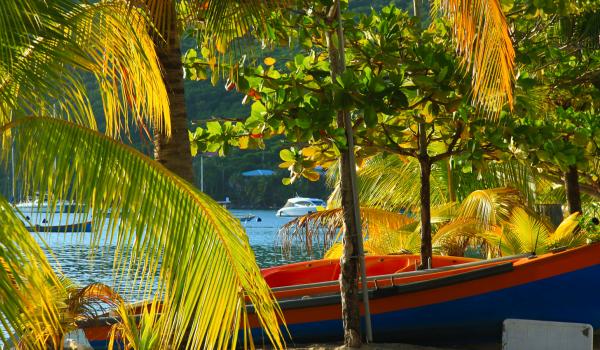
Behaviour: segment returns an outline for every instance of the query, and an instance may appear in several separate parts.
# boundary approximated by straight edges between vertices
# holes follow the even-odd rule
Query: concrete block
[[[503,331],[502,350],[593,350],[593,330],[592,326],[588,324],[529,320],[513,319],[505,319],[503,326]]]

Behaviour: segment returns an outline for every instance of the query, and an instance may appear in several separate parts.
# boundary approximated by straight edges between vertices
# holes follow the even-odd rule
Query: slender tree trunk
[[[580,192],[578,177],[578,171],[576,166],[572,164],[565,173],[565,189],[566,195],[569,211],[571,214],[577,212],[582,213],[581,197]]]
[[[456,192],[454,183],[453,178],[452,166],[451,157],[446,160],[447,167],[448,191],[449,198],[448,198],[450,202],[455,202],[456,200]]]
[[[427,135],[426,124],[422,122],[418,126],[419,148],[420,178],[421,182],[420,193],[421,211],[420,209],[421,227],[421,264],[418,269],[427,269],[431,267],[432,252],[431,225],[430,181],[431,163],[427,150]]]
[[[167,168],[184,179],[194,184],[194,177],[188,132],[188,122],[186,110],[184,91],[183,72],[183,67],[181,57],[179,34],[176,27],[176,21],[172,19],[168,45],[157,45],[157,51],[159,60],[163,70],[163,79],[166,86],[170,105],[171,115],[171,138],[167,139],[163,134],[156,133],[154,139],[154,153],[155,159],[161,163]]]
[[[342,151],[340,163],[341,195],[341,203],[343,210],[343,217],[345,229],[343,239],[343,252],[340,263],[341,267],[340,283],[341,287],[342,313],[345,345],[349,347],[360,347],[361,343],[358,278],[359,274],[359,263],[358,259],[359,255],[358,242],[361,238],[358,229],[361,224],[356,222],[353,210],[354,206],[351,177],[350,172],[352,171],[348,153],[353,151],[349,148],[346,150]],[[338,111],[338,123],[343,120],[345,111]]]
[[[431,217],[430,186],[431,161],[428,154],[427,129],[425,122],[420,122],[418,126],[418,135],[420,174],[420,196],[421,246],[421,262],[419,270],[430,269],[432,261]],[[414,16],[420,18],[421,0],[413,0],[413,12]],[[448,164],[448,175],[450,196],[452,197],[452,190],[450,162]]]
[[[358,199],[356,191],[356,172],[354,154],[353,131],[348,112],[343,110],[337,110],[337,121],[338,127],[344,128],[346,133],[347,147],[341,152],[340,165],[340,176],[341,202],[343,213],[344,230],[343,243],[343,254],[340,262],[341,268],[340,285],[342,308],[342,317],[344,329],[344,342],[347,347],[358,347],[362,346],[359,301],[358,277],[360,272],[363,278],[365,274],[364,267],[359,262],[359,258],[363,257],[361,224]],[[344,71],[345,67],[343,31],[340,25],[337,31],[331,30],[326,33],[327,42],[333,80]],[[331,21],[340,20],[340,7],[339,0],[336,0],[331,8],[328,16]],[[368,315],[368,303],[365,284],[363,284],[365,314]],[[367,327],[370,327],[370,321],[366,315]],[[370,335],[370,328],[367,328],[367,341]]]

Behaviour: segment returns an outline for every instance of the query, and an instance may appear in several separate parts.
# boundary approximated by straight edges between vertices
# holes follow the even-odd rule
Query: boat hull
[[[52,226],[48,225],[40,225],[30,226],[26,227],[28,231],[34,232],[47,233],[72,233],[91,232],[92,228],[92,223],[90,221],[83,223],[78,223],[62,225],[56,225]]]
[[[374,312],[371,316],[374,342],[401,342],[427,344],[434,344],[474,342],[500,341],[503,321],[509,318],[568,322],[589,323],[595,328],[600,327],[600,303],[594,301],[600,291],[600,266],[596,265],[581,270],[570,272],[524,284],[485,293],[427,305],[384,311],[393,303],[398,304],[401,298],[412,299],[413,295],[407,294],[372,300],[371,307]],[[343,340],[343,327],[340,319],[334,319],[293,323],[298,314],[283,310],[294,343],[306,343]],[[314,315],[332,312],[328,307],[304,308],[301,313]],[[254,336],[262,341],[261,330],[255,329]],[[336,313],[341,313],[341,308],[336,307]]]
[[[575,249],[528,258],[510,258],[506,260],[441,267],[429,272],[411,272],[374,277],[369,282],[369,296],[374,342],[401,342],[431,345],[489,342],[501,342],[503,320],[510,318],[549,321],[587,323],[596,328],[600,328],[600,302],[597,297],[600,292],[600,244],[593,244]],[[331,281],[314,284],[276,287],[273,291],[279,302],[289,331],[288,344],[333,342],[343,340],[342,313],[339,292]],[[86,335],[95,349],[104,349],[109,325],[86,328]],[[264,336],[251,306],[247,309],[254,340],[257,344],[269,343]],[[320,264],[311,261],[311,267],[322,269],[326,264],[322,260]],[[290,265],[289,270],[297,269],[301,273],[302,265]],[[265,279],[276,278],[274,274],[266,274]],[[288,334],[282,325],[282,334]],[[278,272],[271,268],[270,273]]]
[[[314,206],[307,206],[305,207],[291,207],[279,209],[276,214],[276,216],[283,217],[298,217],[306,215],[317,212],[318,211],[323,210],[322,207]]]
[[[575,249],[531,258],[523,258],[478,269],[438,273],[401,279],[393,284],[375,289],[370,283],[370,305],[374,342],[408,342],[424,344],[501,341],[502,321],[508,318],[516,318],[549,321],[588,323],[595,328],[600,326],[600,302],[597,298],[600,288],[600,244],[594,244]],[[279,300],[293,343],[307,343],[343,340],[340,299],[333,296]],[[253,332],[259,343],[265,341],[258,326]],[[308,289],[298,295],[316,295]],[[378,281],[383,285],[388,279]]]

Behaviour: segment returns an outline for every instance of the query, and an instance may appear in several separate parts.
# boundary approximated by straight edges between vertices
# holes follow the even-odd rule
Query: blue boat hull
[[[513,287],[461,299],[419,307],[372,315],[373,336],[375,342],[411,342],[427,344],[453,343],[494,341],[498,343],[501,339],[503,321],[508,318],[587,323],[591,324],[594,328],[600,327],[600,303],[597,298],[600,288],[600,266],[592,266],[584,269]],[[326,321],[287,325],[295,343],[304,343],[343,340],[343,329],[341,320],[328,320]],[[252,335],[258,339],[262,338],[261,331],[257,331]]]

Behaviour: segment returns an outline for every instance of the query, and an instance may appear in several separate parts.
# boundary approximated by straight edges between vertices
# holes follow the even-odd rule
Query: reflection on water
[[[41,238],[53,253],[53,257],[49,256],[51,262],[54,266],[59,265],[66,276],[81,285],[85,285],[96,282],[100,282],[116,287],[128,301],[139,300],[140,297],[114,285],[113,280],[113,260],[116,247],[114,242],[100,242],[100,246],[94,251],[90,250],[91,237],[89,233],[85,234],[70,234],[56,233],[54,234],[42,234]],[[317,252],[310,256],[300,247],[294,247],[289,255],[284,255],[277,246],[277,233],[280,227],[292,219],[288,218],[282,218],[275,216],[275,211],[249,210],[232,210],[233,214],[241,215],[252,214],[256,216],[252,221],[242,223],[248,234],[250,243],[255,253],[258,263],[261,268],[321,258]],[[131,279],[127,281],[122,281],[122,285],[131,287],[134,283]]]

